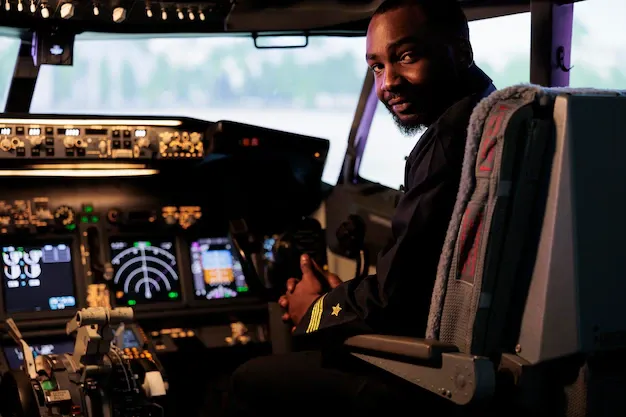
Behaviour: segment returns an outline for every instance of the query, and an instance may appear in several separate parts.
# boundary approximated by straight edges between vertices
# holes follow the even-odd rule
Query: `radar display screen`
[[[74,274],[70,246],[63,243],[56,244],[30,245],[19,246],[7,245],[2,246],[3,282],[4,304],[6,313],[53,311],[76,307],[76,302],[74,288]]]
[[[192,243],[190,247],[192,272],[196,299],[220,299],[237,297],[239,294],[247,292],[248,288],[239,258],[229,238],[212,238],[200,239]]]
[[[181,299],[180,294],[180,283],[177,268],[174,243],[170,241],[154,240],[149,241],[115,240],[110,242],[111,256],[111,263],[114,270],[114,275],[112,287],[118,305],[134,306],[143,304],[167,302],[177,302]]]
[[[67,340],[54,343],[36,344],[30,346],[34,357],[41,355],[60,354],[70,353],[74,351],[75,342],[72,340]],[[6,357],[8,366],[12,370],[19,370],[23,363],[23,353],[21,349],[16,346],[9,346],[4,348],[4,352]]]

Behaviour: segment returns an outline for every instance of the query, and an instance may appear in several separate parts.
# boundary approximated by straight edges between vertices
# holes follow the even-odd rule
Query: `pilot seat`
[[[354,336],[345,342],[354,355],[454,403],[462,410],[498,415],[585,417],[626,416],[626,331],[624,261],[626,250],[626,95],[619,91],[552,89],[524,84],[497,91],[481,102],[474,111],[469,126],[461,184],[440,260],[425,339],[375,335]]]

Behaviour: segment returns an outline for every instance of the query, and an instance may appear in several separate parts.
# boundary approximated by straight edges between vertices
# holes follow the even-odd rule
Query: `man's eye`
[[[375,64],[370,67],[373,72],[376,73],[380,72],[382,70],[382,66],[378,64]]]
[[[402,54],[400,58],[400,62],[408,64],[416,62],[417,58],[416,57],[413,53],[408,52],[403,54]]]

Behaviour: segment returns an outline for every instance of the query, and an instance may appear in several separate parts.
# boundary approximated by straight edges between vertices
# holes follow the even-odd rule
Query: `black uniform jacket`
[[[327,341],[346,338],[352,335],[370,332],[423,337],[440,254],[454,206],[460,181],[468,125],[473,109],[478,102],[496,89],[483,71],[473,65],[466,75],[465,90],[459,97],[464,97],[453,105],[424,133],[407,159],[405,174],[405,192],[398,204],[392,222],[392,243],[379,255],[376,274],[360,279],[350,280],[318,298],[296,328],[295,335],[314,333]]]

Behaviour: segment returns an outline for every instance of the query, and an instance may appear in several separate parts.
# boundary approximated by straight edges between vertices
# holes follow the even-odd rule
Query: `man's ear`
[[[472,66],[474,62],[473,51],[471,45],[467,39],[459,39],[457,46],[455,49],[456,53],[456,62],[458,66],[458,70],[462,71],[466,70]]]

